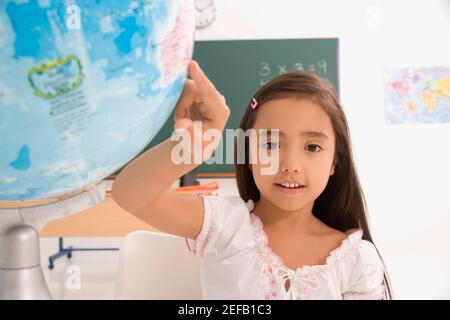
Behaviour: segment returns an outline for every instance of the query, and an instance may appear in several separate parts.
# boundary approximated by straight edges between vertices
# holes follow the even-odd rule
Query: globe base
[[[49,222],[77,214],[95,206],[105,199],[105,182],[101,181],[93,187],[69,198],[38,206],[15,208],[0,208],[0,299],[17,300],[40,299],[52,299],[41,268],[40,259],[39,230]]]
[[[48,300],[52,298],[44,277],[40,262],[39,235],[38,231],[30,226],[23,225],[19,226],[15,226],[6,231],[0,242],[0,300]]]

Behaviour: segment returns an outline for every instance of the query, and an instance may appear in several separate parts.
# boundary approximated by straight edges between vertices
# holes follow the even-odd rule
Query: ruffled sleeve
[[[385,299],[384,272],[384,267],[382,262],[375,247],[371,242],[361,239],[355,249],[355,254],[344,263],[342,272],[343,280],[343,291],[342,295],[343,299],[353,300],[358,299],[374,300],[376,299],[381,300]]]
[[[197,255],[201,255],[202,259],[211,262],[220,261],[250,247],[254,246],[248,205],[240,197],[236,196],[225,197],[219,196],[202,196],[203,202],[204,214],[202,228],[196,239],[190,239],[186,238],[186,243],[190,251]]]

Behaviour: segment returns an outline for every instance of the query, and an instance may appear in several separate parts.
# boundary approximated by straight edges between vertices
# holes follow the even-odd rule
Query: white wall
[[[383,68],[394,67],[450,65],[450,0],[397,0],[393,1],[359,0],[310,0],[306,1],[284,0],[216,0],[217,18],[211,26],[196,33],[197,40],[234,39],[338,37],[340,41],[340,88],[343,104],[349,121],[358,170],[368,204],[374,238],[384,256],[390,272],[397,299],[411,299],[450,298],[450,124],[436,124],[389,126],[384,125]]]

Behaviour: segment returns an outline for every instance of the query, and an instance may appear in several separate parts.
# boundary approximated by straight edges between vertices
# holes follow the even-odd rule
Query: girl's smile
[[[301,192],[305,187],[306,186],[295,186],[291,187],[291,186],[288,187],[284,184],[275,184],[276,188],[281,192],[290,195],[297,194]]]

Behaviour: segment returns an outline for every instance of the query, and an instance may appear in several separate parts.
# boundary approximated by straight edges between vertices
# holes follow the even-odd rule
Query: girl
[[[279,132],[278,136],[269,135],[258,142],[258,146],[267,150],[270,155],[277,150],[279,157],[278,171],[271,175],[262,175],[262,164],[249,162],[248,144],[246,140],[245,163],[237,163],[235,154],[237,184],[240,195],[231,197],[211,196],[188,198],[177,195],[170,187],[181,176],[195,168],[199,164],[174,164],[171,157],[175,142],[168,139],[131,162],[117,177],[112,190],[115,201],[124,209],[160,230],[186,238],[189,249],[202,257],[202,288],[205,299],[383,299],[391,297],[382,261],[372,241],[367,221],[363,196],[351,155],[349,132],[345,116],[335,93],[326,81],[310,73],[298,72],[279,76],[262,87],[248,106],[240,125],[240,129],[266,129]],[[203,129],[217,129],[223,131],[230,112],[225,100],[195,62],[190,62],[189,73],[193,80],[187,80],[184,91],[175,109],[175,129],[194,133],[194,119],[201,120]],[[206,146],[203,141],[201,149],[206,152],[204,161],[211,156],[214,149]]]

